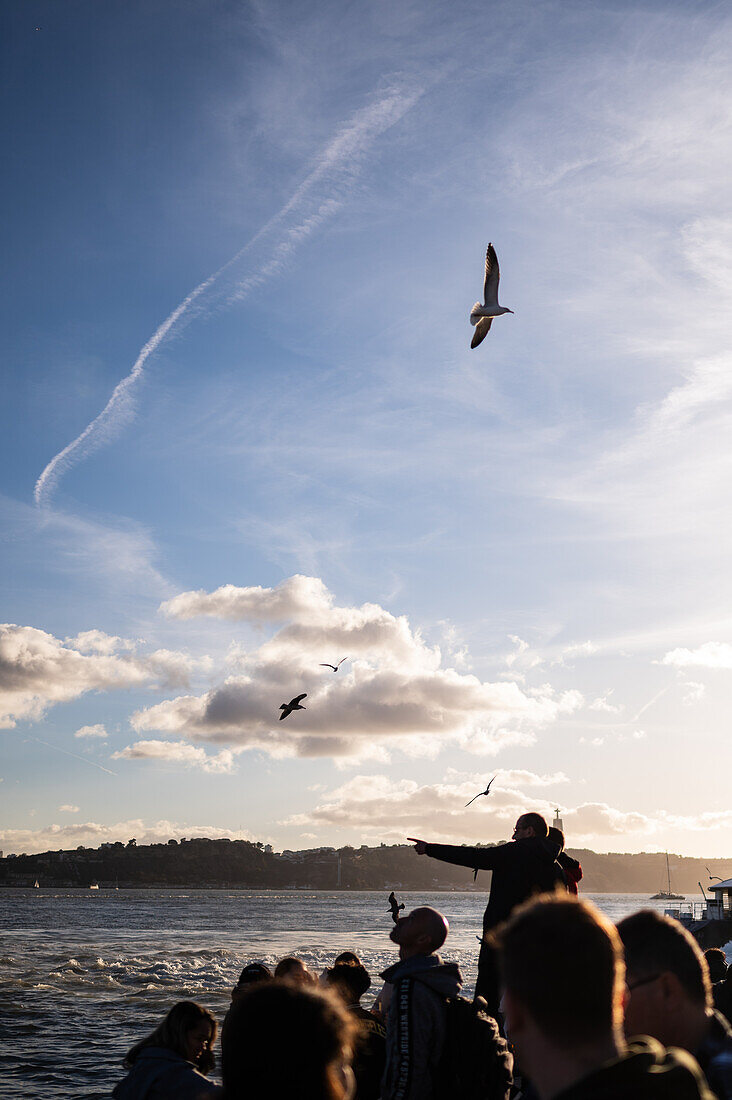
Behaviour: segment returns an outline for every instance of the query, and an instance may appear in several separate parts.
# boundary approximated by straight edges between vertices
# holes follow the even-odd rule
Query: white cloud
[[[549,823],[553,818],[556,802],[524,793],[524,789],[568,782],[566,775],[541,776],[520,772],[499,772],[490,794],[465,809],[465,803],[484,783],[484,776],[448,773],[442,782],[420,785],[412,780],[395,780],[383,775],[357,775],[340,786],[323,794],[314,809],[288,817],[282,824],[315,829],[322,835],[350,829],[364,837],[364,842],[403,841],[409,836],[449,843],[492,842],[509,839],[517,817],[530,810],[541,813]],[[601,850],[622,837],[627,843],[623,850],[647,848],[645,842],[672,829],[708,832],[710,841],[716,840],[715,829],[732,825],[732,810],[681,817],[661,810],[650,813],[622,810],[601,802],[584,802],[561,810],[569,846],[595,846]]]
[[[12,728],[22,719],[38,720],[50,704],[74,700],[88,691],[106,691],[158,683],[162,685],[177,686],[187,683],[189,674],[198,669],[211,666],[208,658],[195,659],[185,654],[162,650],[143,655],[119,655],[95,652],[86,654],[40,629],[12,624],[0,624],[0,728]]]
[[[681,667],[704,667],[712,669],[732,669],[732,647],[729,643],[707,642],[692,650],[685,648],[677,648],[665,654],[661,663]]]
[[[106,728],[102,723],[91,725],[85,725],[76,730],[74,737],[79,739],[88,738],[107,738],[107,733]]]
[[[163,819],[152,822],[137,818],[106,824],[95,822],[77,822],[65,824],[51,824],[37,830],[23,829],[0,829],[0,846],[6,852],[21,852],[32,853],[62,849],[73,849],[78,846],[97,847],[103,843],[125,842],[134,837],[138,844],[166,843],[170,839],[192,838],[197,836],[215,839],[226,837],[251,841],[258,838],[243,830],[230,830],[206,824],[183,824]]]
[[[170,762],[198,768],[205,772],[221,774],[233,771],[234,757],[233,752],[225,749],[214,755],[208,755],[203,748],[180,742],[169,742],[158,740],[138,741],[138,742],[112,754],[112,759],[137,759]]]
[[[58,807],[58,812],[75,814],[80,812],[80,807],[76,805],[70,804],[63,804]]]
[[[692,681],[687,681],[682,686],[682,704],[689,706],[699,701],[704,697],[706,689],[703,683]]]
[[[609,701],[612,691],[611,691],[602,696],[597,698],[590,703],[588,709],[592,710],[616,714],[622,712],[623,708],[622,704],[614,704]]]
[[[120,649],[131,650],[135,648],[135,642],[116,636],[111,636],[97,629],[93,629],[81,632],[74,637],[67,637],[64,644],[83,653],[97,653],[109,655]]]
[[[186,620],[200,616],[208,616],[236,621],[264,623],[311,621],[315,617],[329,613],[334,601],[323,582],[319,578],[294,575],[272,589],[259,586],[239,587],[230,584],[222,586],[210,593],[200,590],[184,592],[160,604],[160,611],[168,617]]]
[[[435,755],[449,740],[472,752],[493,755],[508,744],[531,743],[536,730],[583,705],[579,692],[556,693],[549,684],[523,692],[515,683],[489,683],[444,665],[440,647],[427,645],[418,630],[412,629],[406,616],[396,616],[376,604],[338,607],[321,579],[297,575],[272,588],[224,586],[213,592],[185,592],[161,606],[166,615],[187,618],[200,614],[252,622],[285,622],[276,633],[249,654],[238,647],[232,659],[242,671],[204,694],[181,696],[134,713],[131,724],[137,731],[152,730],[244,748],[259,748],[273,755],[329,756],[348,760],[384,759],[396,747],[411,755]],[[279,724],[279,703],[305,691],[305,709]],[[323,672],[319,662],[345,656],[349,658],[337,674]]]

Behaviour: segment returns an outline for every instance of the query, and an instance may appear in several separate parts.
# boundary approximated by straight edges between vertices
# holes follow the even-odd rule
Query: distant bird
[[[295,697],[288,703],[281,704],[280,709],[283,711],[279,718],[280,721],[286,718],[294,710],[299,710],[306,709],[301,704],[301,700],[307,697],[307,693],[303,693]]]
[[[339,661],[337,665],[333,665],[328,663],[320,663],[320,667],[326,667],[331,668],[334,672],[338,671],[340,666],[343,662],[349,658],[345,657]]]
[[[489,794],[491,786],[494,781],[496,777],[495,775],[489,782],[485,790],[481,792],[475,796],[467,803],[465,809],[469,806],[479,797]]]
[[[706,869],[709,875],[709,880],[712,881],[720,881],[720,882],[724,881],[721,877],[712,875],[709,868],[707,866]]]
[[[398,904],[394,892],[392,891],[389,896],[388,900],[393,921],[397,923],[399,916],[399,911],[405,909],[405,903]]]
[[[513,311],[499,305],[498,300],[498,289],[500,277],[499,265],[494,247],[490,242],[486,251],[484,289],[484,303],[476,302],[472,308],[470,316],[470,323],[475,326],[475,332],[471,342],[471,348],[476,348],[483,340],[489,331],[493,318]]]

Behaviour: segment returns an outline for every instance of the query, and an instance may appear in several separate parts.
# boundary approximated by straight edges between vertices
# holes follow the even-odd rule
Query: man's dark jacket
[[[493,870],[491,889],[483,920],[484,933],[494,928],[508,918],[514,908],[534,894],[553,891],[558,887],[566,891],[565,880],[556,858],[559,848],[548,840],[531,837],[492,847],[478,848],[427,843],[426,854],[442,861],[479,870]]]
[[[625,1053],[596,1070],[556,1095],[553,1100],[716,1100],[696,1062],[686,1051],[673,1049],[667,1050],[654,1039],[643,1037],[632,1040]]]

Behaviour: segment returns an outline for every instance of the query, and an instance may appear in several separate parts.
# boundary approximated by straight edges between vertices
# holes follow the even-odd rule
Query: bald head
[[[448,920],[433,907],[424,906],[415,909],[397,921],[390,935],[391,940],[400,946],[400,958],[404,959],[417,955],[429,955],[437,951],[444,943],[449,930]]]

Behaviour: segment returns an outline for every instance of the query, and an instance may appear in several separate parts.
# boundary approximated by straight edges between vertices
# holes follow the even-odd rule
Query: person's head
[[[238,999],[249,986],[259,982],[272,980],[273,975],[271,971],[265,964],[258,962],[253,962],[246,965],[243,969],[238,979],[237,983],[232,990],[231,996],[232,1000]]]
[[[563,832],[555,826],[550,826],[548,829],[548,839],[557,847],[560,854],[564,850],[565,842],[565,838]]]
[[[347,950],[342,952],[335,958],[334,963],[336,965],[342,963],[346,963],[354,965],[361,965],[361,958],[353,951]]]
[[[203,1073],[211,1072],[215,1062],[213,1051],[217,1028],[216,1020],[210,1012],[190,1000],[176,1003],[155,1030],[129,1050],[124,1061],[125,1067],[130,1068],[135,1063],[142,1050],[148,1047],[160,1047],[174,1052],[192,1063]]]
[[[317,980],[302,960],[294,956],[289,956],[280,960],[275,967],[274,976],[277,979],[285,979],[290,982],[303,985],[314,984]]]
[[[693,1049],[698,1029],[705,1026],[706,1015],[712,1004],[708,965],[695,940],[677,921],[651,910],[644,910],[621,920],[617,926],[625,954],[628,996],[625,1013],[625,1035],[649,1035],[664,1044]]]
[[[333,967],[326,970],[324,976],[325,984],[339,995],[346,1005],[358,1004],[362,996],[371,986],[371,977],[361,963],[346,962],[336,962]]]
[[[614,926],[592,905],[566,896],[545,895],[518,908],[493,937],[499,951],[499,966],[504,990],[503,999],[507,1033],[516,1047],[519,1060],[530,1076],[541,1066],[542,1052],[550,1048],[564,1052],[581,1049],[587,1050],[620,1043],[621,1037],[624,969],[620,941]]]
[[[266,1097],[273,1100],[352,1100],[354,1084],[351,1062],[356,1023],[338,999],[326,990],[276,980],[254,985],[230,1009],[225,1021],[222,1036],[222,1077],[227,1100],[247,1100],[251,1097]]]
[[[413,910],[408,914],[397,921],[390,934],[391,941],[399,945],[399,957],[403,960],[416,955],[429,955],[439,950],[445,941],[449,930],[449,925],[445,917],[432,907],[424,906]]]
[[[530,812],[520,816],[516,823],[513,834],[512,839],[516,840],[529,839],[535,837],[541,839],[546,838],[548,834],[548,827],[545,819],[541,814]]]
[[[727,975],[728,968],[724,951],[720,948],[708,948],[704,953],[709,970],[710,982],[716,983],[725,979]]]

